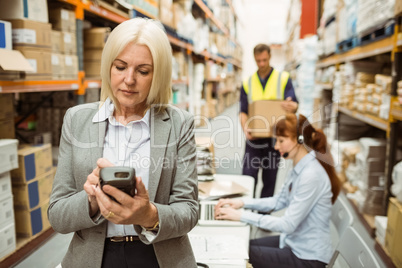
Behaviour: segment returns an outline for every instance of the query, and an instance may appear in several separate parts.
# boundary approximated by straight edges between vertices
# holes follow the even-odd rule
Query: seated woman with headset
[[[215,218],[223,220],[235,220],[245,222],[273,232],[281,232],[280,236],[270,236],[250,241],[249,258],[254,268],[265,267],[325,267],[333,253],[330,235],[330,226],[331,208],[339,193],[341,185],[333,166],[333,161],[327,145],[326,137],[322,131],[313,127],[303,115],[293,114],[287,114],[285,118],[277,122],[274,131],[276,138],[275,149],[279,151],[282,157],[293,160],[293,167],[279,193],[272,197],[256,199],[221,199],[215,207]],[[236,210],[242,207],[268,213],[286,208],[284,215],[280,217],[246,211]]]

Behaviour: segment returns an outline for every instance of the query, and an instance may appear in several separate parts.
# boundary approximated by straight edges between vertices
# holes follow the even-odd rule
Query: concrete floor
[[[241,162],[244,152],[244,139],[238,118],[239,106],[236,104],[227,109],[219,116],[214,119],[209,121],[210,125],[206,127],[196,129],[196,137],[213,137],[215,144],[215,157],[219,165],[217,167],[217,173],[224,174],[241,174]],[[47,268],[54,268],[59,264],[67,250],[72,234],[63,235],[61,234],[55,234],[45,243],[25,259],[15,266],[17,268],[30,268],[34,267]],[[360,221],[358,216],[345,195],[342,192],[339,198],[346,200],[348,205],[354,216],[354,221],[353,225],[358,231],[374,253],[382,267],[386,267],[382,261],[374,248],[375,241],[370,236],[365,228]],[[287,172],[291,169],[291,163],[287,162],[284,168],[279,170],[277,179],[276,190],[279,189],[283,182]],[[251,238],[256,238],[273,234],[253,227],[251,231]],[[332,230],[334,242],[338,239],[336,231]],[[257,195],[260,191],[261,187],[261,179],[257,185]],[[339,264],[338,267],[346,267]]]

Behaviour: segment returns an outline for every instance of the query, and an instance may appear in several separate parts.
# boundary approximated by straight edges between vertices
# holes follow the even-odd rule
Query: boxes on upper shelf
[[[18,168],[19,163],[18,162],[18,153],[17,149],[18,145],[18,140],[12,139],[0,139],[0,173],[6,172],[14,169]]]
[[[61,35],[62,37],[62,33],[61,31],[53,30],[51,32],[51,36],[52,52],[55,53],[61,53],[62,51],[62,40]]]
[[[62,33],[61,31],[61,52],[67,54],[72,55],[76,55],[77,51],[77,44],[76,37],[75,33],[67,32],[63,31]]]
[[[53,8],[49,9],[49,21],[51,22],[53,29],[63,31],[74,33],[76,32],[76,22],[75,15],[74,11],[58,7],[60,8]]]
[[[19,51],[4,49],[0,49],[0,80],[11,80],[20,79],[23,71],[34,71],[30,64]]]
[[[52,157],[51,144],[33,145],[23,145],[18,151],[18,158],[19,168],[12,171],[11,174],[13,183],[26,183],[45,173],[50,171],[52,168]]]
[[[97,27],[93,28],[84,30],[84,48],[103,48],[111,31],[112,30],[108,27]]]
[[[34,70],[33,72],[26,72],[25,75],[26,80],[50,80],[52,76],[52,68],[51,55],[51,51],[46,49],[29,46],[23,46],[15,45],[15,49],[21,52],[24,56],[30,63]]]
[[[43,48],[47,48],[51,49],[52,44],[51,35],[51,24],[24,19],[16,19],[14,20],[9,20],[12,25],[13,45],[24,45],[39,46]]]
[[[33,209],[47,201],[50,197],[51,192],[56,168],[54,168],[48,172],[41,175],[32,180],[27,183],[14,183],[12,186],[12,191],[14,198],[14,208],[23,209],[28,210]]]
[[[86,77],[100,77],[100,70],[102,50],[110,33],[111,28],[107,27],[100,27],[88,29],[84,31],[84,69]]]
[[[64,55],[64,73],[62,77],[65,79],[78,79],[78,56],[76,55]]]
[[[28,19],[41,22],[45,22],[45,23],[49,22],[48,13],[47,0],[11,0],[13,1],[7,0],[0,0],[0,7],[1,5],[0,14],[0,18],[5,19]]]

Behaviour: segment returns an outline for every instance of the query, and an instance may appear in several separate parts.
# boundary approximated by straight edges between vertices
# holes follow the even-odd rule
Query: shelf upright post
[[[398,139],[397,131],[398,129],[398,121],[394,119],[391,112],[390,113],[390,121],[389,128],[387,132],[387,147],[386,151],[387,155],[385,172],[385,181],[384,202],[383,207],[386,214],[388,207],[388,201],[392,194],[391,193],[390,189],[392,185],[392,174],[393,168],[396,163],[396,154]],[[391,96],[390,111],[392,111],[393,101],[397,95],[397,85],[398,81],[402,80],[402,48],[398,47],[397,43],[399,30],[399,26],[402,20],[401,16],[396,18],[394,34],[394,48],[392,52],[392,58],[393,62],[392,67],[392,75]]]
[[[84,12],[84,8],[81,1],[77,1],[75,6],[76,28],[77,51],[78,62],[78,66],[79,74],[78,72],[79,87],[76,93],[77,93],[78,97],[77,100],[78,104],[82,104],[85,102],[84,98],[85,90],[86,92],[85,83],[85,76],[83,60],[83,26]]]

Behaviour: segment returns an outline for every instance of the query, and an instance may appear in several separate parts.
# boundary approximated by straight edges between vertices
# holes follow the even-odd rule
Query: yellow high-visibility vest
[[[249,79],[243,81],[243,87],[245,92],[248,96],[248,102],[250,103],[254,101],[263,100],[280,100],[284,99],[284,93],[285,89],[289,76],[289,72],[280,72],[274,69],[273,69],[264,89],[263,88],[259,79],[257,72],[252,75]]]

